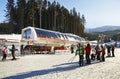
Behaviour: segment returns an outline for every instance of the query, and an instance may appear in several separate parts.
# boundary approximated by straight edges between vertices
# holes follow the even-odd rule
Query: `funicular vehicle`
[[[22,41],[27,42],[28,42],[28,45],[25,46],[24,50],[28,50],[28,49],[35,52],[36,53],[43,53],[43,51],[46,51],[48,53],[54,53],[56,49],[57,50],[67,50],[69,46],[74,45],[75,45],[84,41],[85,41],[85,39],[76,35],[67,33],[63,33],[54,31],[47,30],[33,27],[27,27],[23,29],[22,32]]]

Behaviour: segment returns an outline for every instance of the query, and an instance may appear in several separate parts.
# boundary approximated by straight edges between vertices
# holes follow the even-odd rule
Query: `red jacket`
[[[86,46],[85,49],[87,55],[90,55],[91,51],[91,46]]]
[[[105,54],[105,48],[102,48],[102,54]]]
[[[6,50],[4,48],[2,51],[2,54],[6,54]]]

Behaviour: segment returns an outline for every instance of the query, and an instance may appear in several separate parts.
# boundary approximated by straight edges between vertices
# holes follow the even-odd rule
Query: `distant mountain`
[[[100,27],[91,29],[86,28],[88,29],[85,29],[85,32],[88,33],[99,32],[112,31],[116,30],[120,30],[120,26],[104,26]]]
[[[113,37],[111,36],[118,35],[119,34],[120,36],[120,29],[118,30],[107,31],[101,32],[95,32],[90,34],[95,34],[99,35],[100,34],[107,35],[109,37]]]

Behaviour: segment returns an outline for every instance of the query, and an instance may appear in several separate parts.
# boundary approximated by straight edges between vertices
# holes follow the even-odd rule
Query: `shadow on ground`
[[[72,62],[70,63],[66,63],[55,65],[53,65],[54,68],[49,69],[39,70],[28,72],[23,73],[12,76],[1,78],[4,79],[23,79],[32,77],[37,76],[46,75],[52,73],[52,74],[55,73],[67,71],[73,70],[77,68],[80,68],[78,64],[78,62]],[[93,62],[90,64],[89,65],[100,63],[98,61],[94,62],[96,61]],[[82,67],[88,66],[88,65],[84,63],[84,65],[80,67]],[[67,66],[64,66],[65,65]],[[62,66],[63,66],[63,67],[62,68]]]
[[[77,69],[75,68],[79,68],[79,66],[75,64],[77,62],[73,63],[75,62],[71,63],[70,62],[69,66],[61,67],[56,67],[49,69],[40,70],[28,72],[23,73],[12,76],[6,77],[1,79],[20,79],[29,78],[35,76],[48,75],[46,74],[53,73],[51,74],[55,73],[67,71]]]

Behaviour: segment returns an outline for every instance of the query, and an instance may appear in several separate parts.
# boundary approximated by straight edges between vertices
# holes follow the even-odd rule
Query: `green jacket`
[[[79,46],[76,51],[76,55],[84,55],[84,47],[83,46]]]

